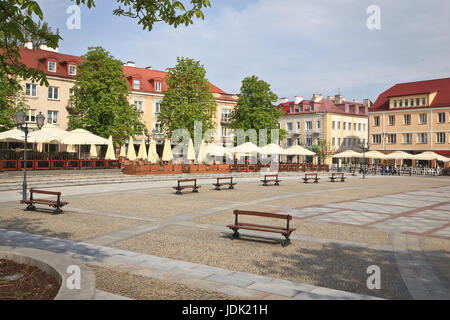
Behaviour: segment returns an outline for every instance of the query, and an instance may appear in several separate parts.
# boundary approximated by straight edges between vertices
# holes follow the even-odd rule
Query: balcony
[[[230,117],[222,117],[220,123],[221,121],[221,124],[227,125],[225,124],[230,124],[232,120],[231,119]]]

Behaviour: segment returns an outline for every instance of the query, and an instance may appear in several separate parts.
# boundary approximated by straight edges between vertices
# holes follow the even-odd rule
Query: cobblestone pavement
[[[31,178],[29,186],[61,191],[64,199],[70,202],[63,215],[54,216],[42,211],[24,212],[18,201],[21,196],[19,176],[0,176],[0,181],[8,185],[0,185],[0,244],[30,246],[77,256],[87,263],[109,270],[118,277],[127,277],[123,273],[171,282],[186,288],[184,297],[189,298],[190,287],[211,292],[210,299],[220,299],[229,296],[246,299],[370,299],[374,296],[391,299],[449,299],[450,231],[450,200],[447,195],[450,190],[450,179],[443,177],[369,177],[364,180],[359,177],[349,177],[345,183],[330,183],[324,173],[319,184],[303,184],[299,173],[280,174],[281,186],[260,186],[261,175],[251,174],[234,174],[238,183],[235,190],[214,191],[212,185],[215,175],[198,175],[199,182],[203,187],[198,194],[187,192],[180,196],[174,194],[172,187],[178,176],[130,177],[115,171],[88,176],[84,173],[56,176],[36,175]],[[241,209],[283,213],[294,215],[293,226],[297,228],[291,238],[293,244],[285,249],[280,246],[280,237],[242,230],[245,240],[232,242],[229,238],[230,232],[225,226],[233,221],[232,209]],[[365,283],[368,276],[365,269],[372,264],[381,266],[385,282],[381,291],[368,290]],[[116,295],[127,295],[126,287],[100,288]],[[279,221],[254,219],[253,223],[279,223]],[[133,296],[129,298],[145,298],[145,294]]]

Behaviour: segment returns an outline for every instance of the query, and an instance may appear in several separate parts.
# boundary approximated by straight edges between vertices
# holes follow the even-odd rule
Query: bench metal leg
[[[230,184],[229,189],[234,189],[234,187],[235,186],[231,185]]]
[[[282,241],[282,246],[285,247],[289,245],[291,243],[290,238],[289,239],[291,233],[287,234],[284,234],[285,240]]]
[[[182,195],[181,189],[175,189],[177,190],[176,193],[176,194],[181,195]]]
[[[214,190],[216,190],[220,191],[221,189],[220,190],[220,185],[216,184],[215,186],[216,186]]]
[[[318,183],[320,181],[317,179],[315,179],[314,183]]]
[[[32,204],[28,204],[28,205],[25,210],[31,211],[35,211],[36,209],[36,207]]]
[[[240,235],[238,231],[240,229],[232,229],[233,231],[232,239],[240,239]]]
[[[194,193],[198,193],[199,192],[197,188],[194,188],[192,192]]]
[[[276,186],[279,186],[279,182],[277,180],[275,183]]]
[[[54,211],[55,216],[57,214],[62,214],[63,212],[63,210],[62,210],[58,207],[57,206],[55,210]]]

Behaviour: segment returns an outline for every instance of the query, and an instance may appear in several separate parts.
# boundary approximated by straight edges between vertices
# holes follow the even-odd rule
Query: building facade
[[[77,65],[84,61],[80,57],[58,53],[57,50],[21,48],[20,52],[22,62],[31,67],[44,72],[49,82],[49,88],[30,81],[22,81],[27,105],[29,106],[28,119],[30,123],[35,121],[35,116],[40,112],[45,115],[46,119],[53,124],[65,130],[68,130],[68,118],[72,108],[69,102],[70,98],[70,90],[74,85],[77,72]],[[142,112],[142,120],[148,131],[158,142],[162,143],[164,137],[158,117],[160,110],[160,104],[168,87],[165,79],[168,73],[164,71],[154,70],[150,67],[144,68],[137,68],[133,62],[127,62],[123,67],[130,89],[129,102]],[[210,84],[211,91],[217,102],[217,107],[214,117],[216,129],[216,141],[224,139],[223,133],[229,133],[226,129],[227,121],[222,121],[224,115],[232,111],[237,103],[237,96],[228,94],[214,85]]]
[[[375,150],[387,153],[394,151],[403,151],[415,154],[427,151],[432,151],[445,156],[450,156],[450,78],[397,84],[381,94],[372,107],[369,114],[371,150]]]
[[[287,136],[281,143],[282,146],[287,148],[293,145],[300,145],[311,150],[320,145],[320,141],[327,146],[327,151],[328,155],[324,160],[325,164],[332,164],[332,154],[350,149],[359,150],[363,141],[368,138],[368,111],[371,103],[368,99],[361,103],[355,100],[350,102],[343,98],[342,95],[330,96],[325,99],[321,94],[314,94],[311,100],[305,100],[301,97],[295,97],[295,101],[288,101],[284,97],[278,107],[283,109],[284,113],[279,122],[279,127],[287,131]],[[318,156],[307,160],[308,161],[319,162]]]

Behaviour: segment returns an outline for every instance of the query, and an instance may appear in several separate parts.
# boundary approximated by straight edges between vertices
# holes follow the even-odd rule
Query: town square
[[[320,55],[308,57],[302,47],[294,60],[286,54],[285,66],[270,72],[263,57],[232,63],[240,69],[232,78],[226,64],[214,62],[221,49],[221,42],[206,33],[223,28],[215,19],[270,17],[287,9],[264,0],[253,0],[246,4],[205,0],[173,1],[110,0],[108,4],[91,1],[26,1],[0,0],[0,36],[0,98],[0,300],[153,300],[182,301],[174,311],[179,316],[231,317],[240,315],[271,316],[269,301],[334,300],[450,300],[450,65],[436,53],[423,52],[423,65],[402,61],[403,74],[372,69],[374,77],[354,76],[366,68],[348,70],[349,77],[328,70],[297,77],[285,71],[296,58],[327,64]],[[330,7],[348,15],[359,8],[362,32],[386,44],[393,42],[384,29],[393,27],[387,13],[400,10],[393,5],[355,4]],[[332,38],[332,27],[325,21],[329,7],[309,1],[288,1],[293,7],[310,9],[309,31]],[[132,29],[152,45],[173,49],[174,53],[141,55],[132,51],[144,46],[124,38],[127,48],[106,39],[97,41],[102,33],[122,35]],[[273,22],[273,27],[294,33],[294,21],[287,17],[286,25]],[[95,15],[112,29],[94,31]],[[173,36],[184,44],[179,35],[191,40],[184,47],[170,43]],[[200,301],[234,301],[224,306],[204,304]],[[431,6],[426,13],[443,19],[436,6]],[[196,49],[206,41],[211,41],[210,52]],[[240,35],[235,43],[254,41],[252,37]],[[358,62],[348,60],[343,64],[358,68]],[[414,31],[396,29],[403,37]],[[438,70],[432,68],[434,58],[441,63]],[[160,34],[167,35],[167,43],[157,40]],[[300,30],[305,40],[320,46]],[[445,2],[440,3],[444,12],[450,8]],[[448,38],[448,30],[435,37]],[[299,82],[291,88],[289,77]],[[202,38],[191,38],[186,29]],[[347,38],[357,37],[349,28]],[[372,61],[391,61],[379,56]]]

